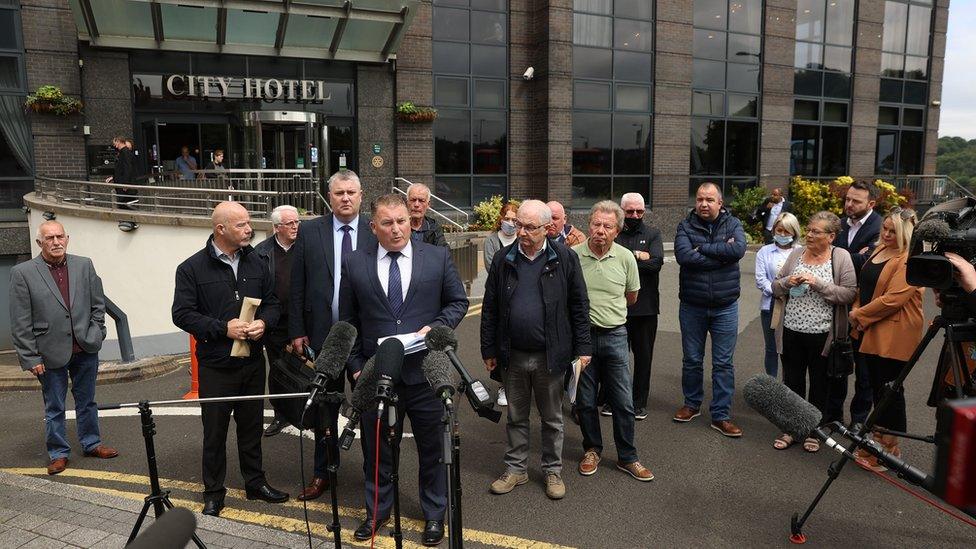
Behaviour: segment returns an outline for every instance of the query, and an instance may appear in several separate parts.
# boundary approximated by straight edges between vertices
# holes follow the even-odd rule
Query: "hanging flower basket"
[[[82,112],[83,103],[80,100],[70,97],[64,95],[60,88],[48,85],[39,87],[37,92],[28,95],[24,105],[26,110],[38,113],[50,113],[61,116],[66,116]]]
[[[411,123],[420,123],[431,122],[436,118],[437,114],[436,109],[425,107],[419,107],[410,102],[402,102],[397,104],[396,114],[398,119],[404,122]]]

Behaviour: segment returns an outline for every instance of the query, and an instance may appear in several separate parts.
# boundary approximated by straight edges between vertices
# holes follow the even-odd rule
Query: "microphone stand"
[[[452,399],[444,401],[445,411],[442,421],[444,426],[443,451],[443,461],[445,466],[448,483],[447,498],[447,505],[449,544],[450,549],[463,549],[462,504],[462,491],[460,471],[460,428],[455,406]],[[458,393],[463,393],[465,382],[461,380]]]
[[[323,441],[326,448],[326,457],[330,491],[332,518],[332,524],[327,527],[327,531],[332,532],[334,537],[334,542],[337,549],[341,548],[341,529],[339,518],[337,488],[337,475],[338,463],[337,449],[333,447],[333,435],[330,427],[326,426],[324,432]]]
[[[387,415],[387,432],[386,441],[391,453],[391,460],[392,464],[390,477],[393,493],[393,504],[394,526],[392,533],[396,549],[402,549],[402,538],[399,483],[399,477],[400,447],[397,435],[397,411],[398,396],[390,389],[380,403],[380,422],[384,421],[383,415]],[[374,522],[379,509],[374,509]],[[375,489],[379,492],[379,485]],[[379,447],[376,452],[379,454]]]

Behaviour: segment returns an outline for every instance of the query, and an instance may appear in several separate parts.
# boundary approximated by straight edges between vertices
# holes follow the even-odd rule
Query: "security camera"
[[[527,81],[532,80],[534,77],[534,68],[530,66],[526,70],[523,75],[523,79]]]

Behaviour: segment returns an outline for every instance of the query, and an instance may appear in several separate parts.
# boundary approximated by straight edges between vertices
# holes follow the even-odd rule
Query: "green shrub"
[[[732,198],[728,205],[733,215],[739,219],[743,225],[748,238],[752,242],[763,242],[761,223],[753,221],[752,217],[754,213],[762,204],[766,196],[766,189],[761,186],[757,186],[747,188],[741,191],[736,188],[734,189]]]
[[[481,202],[472,208],[476,216],[474,223],[470,224],[469,229],[474,230],[490,231],[494,230],[500,216],[501,209],[506,203],[501,195],[495,195],[489,199]],[[517,205],[520,202],[512,200],[511,202]]]

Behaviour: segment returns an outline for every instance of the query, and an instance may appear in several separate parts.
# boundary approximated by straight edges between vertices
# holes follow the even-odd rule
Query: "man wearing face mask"
[[[629,344],[634,356],[633,403],[636,420],[646,420],[650,375],[659,314],[659,273],[664,263],[662,238],[659,230],[648,226],[642,220],[645,210],[644,198],[638,193],[625,193],[621,199],[621,206],[625,213],[624,228],[614,241],[632,251],[637,261],[641,289],[636,303],[628,307],[626,325]]]

